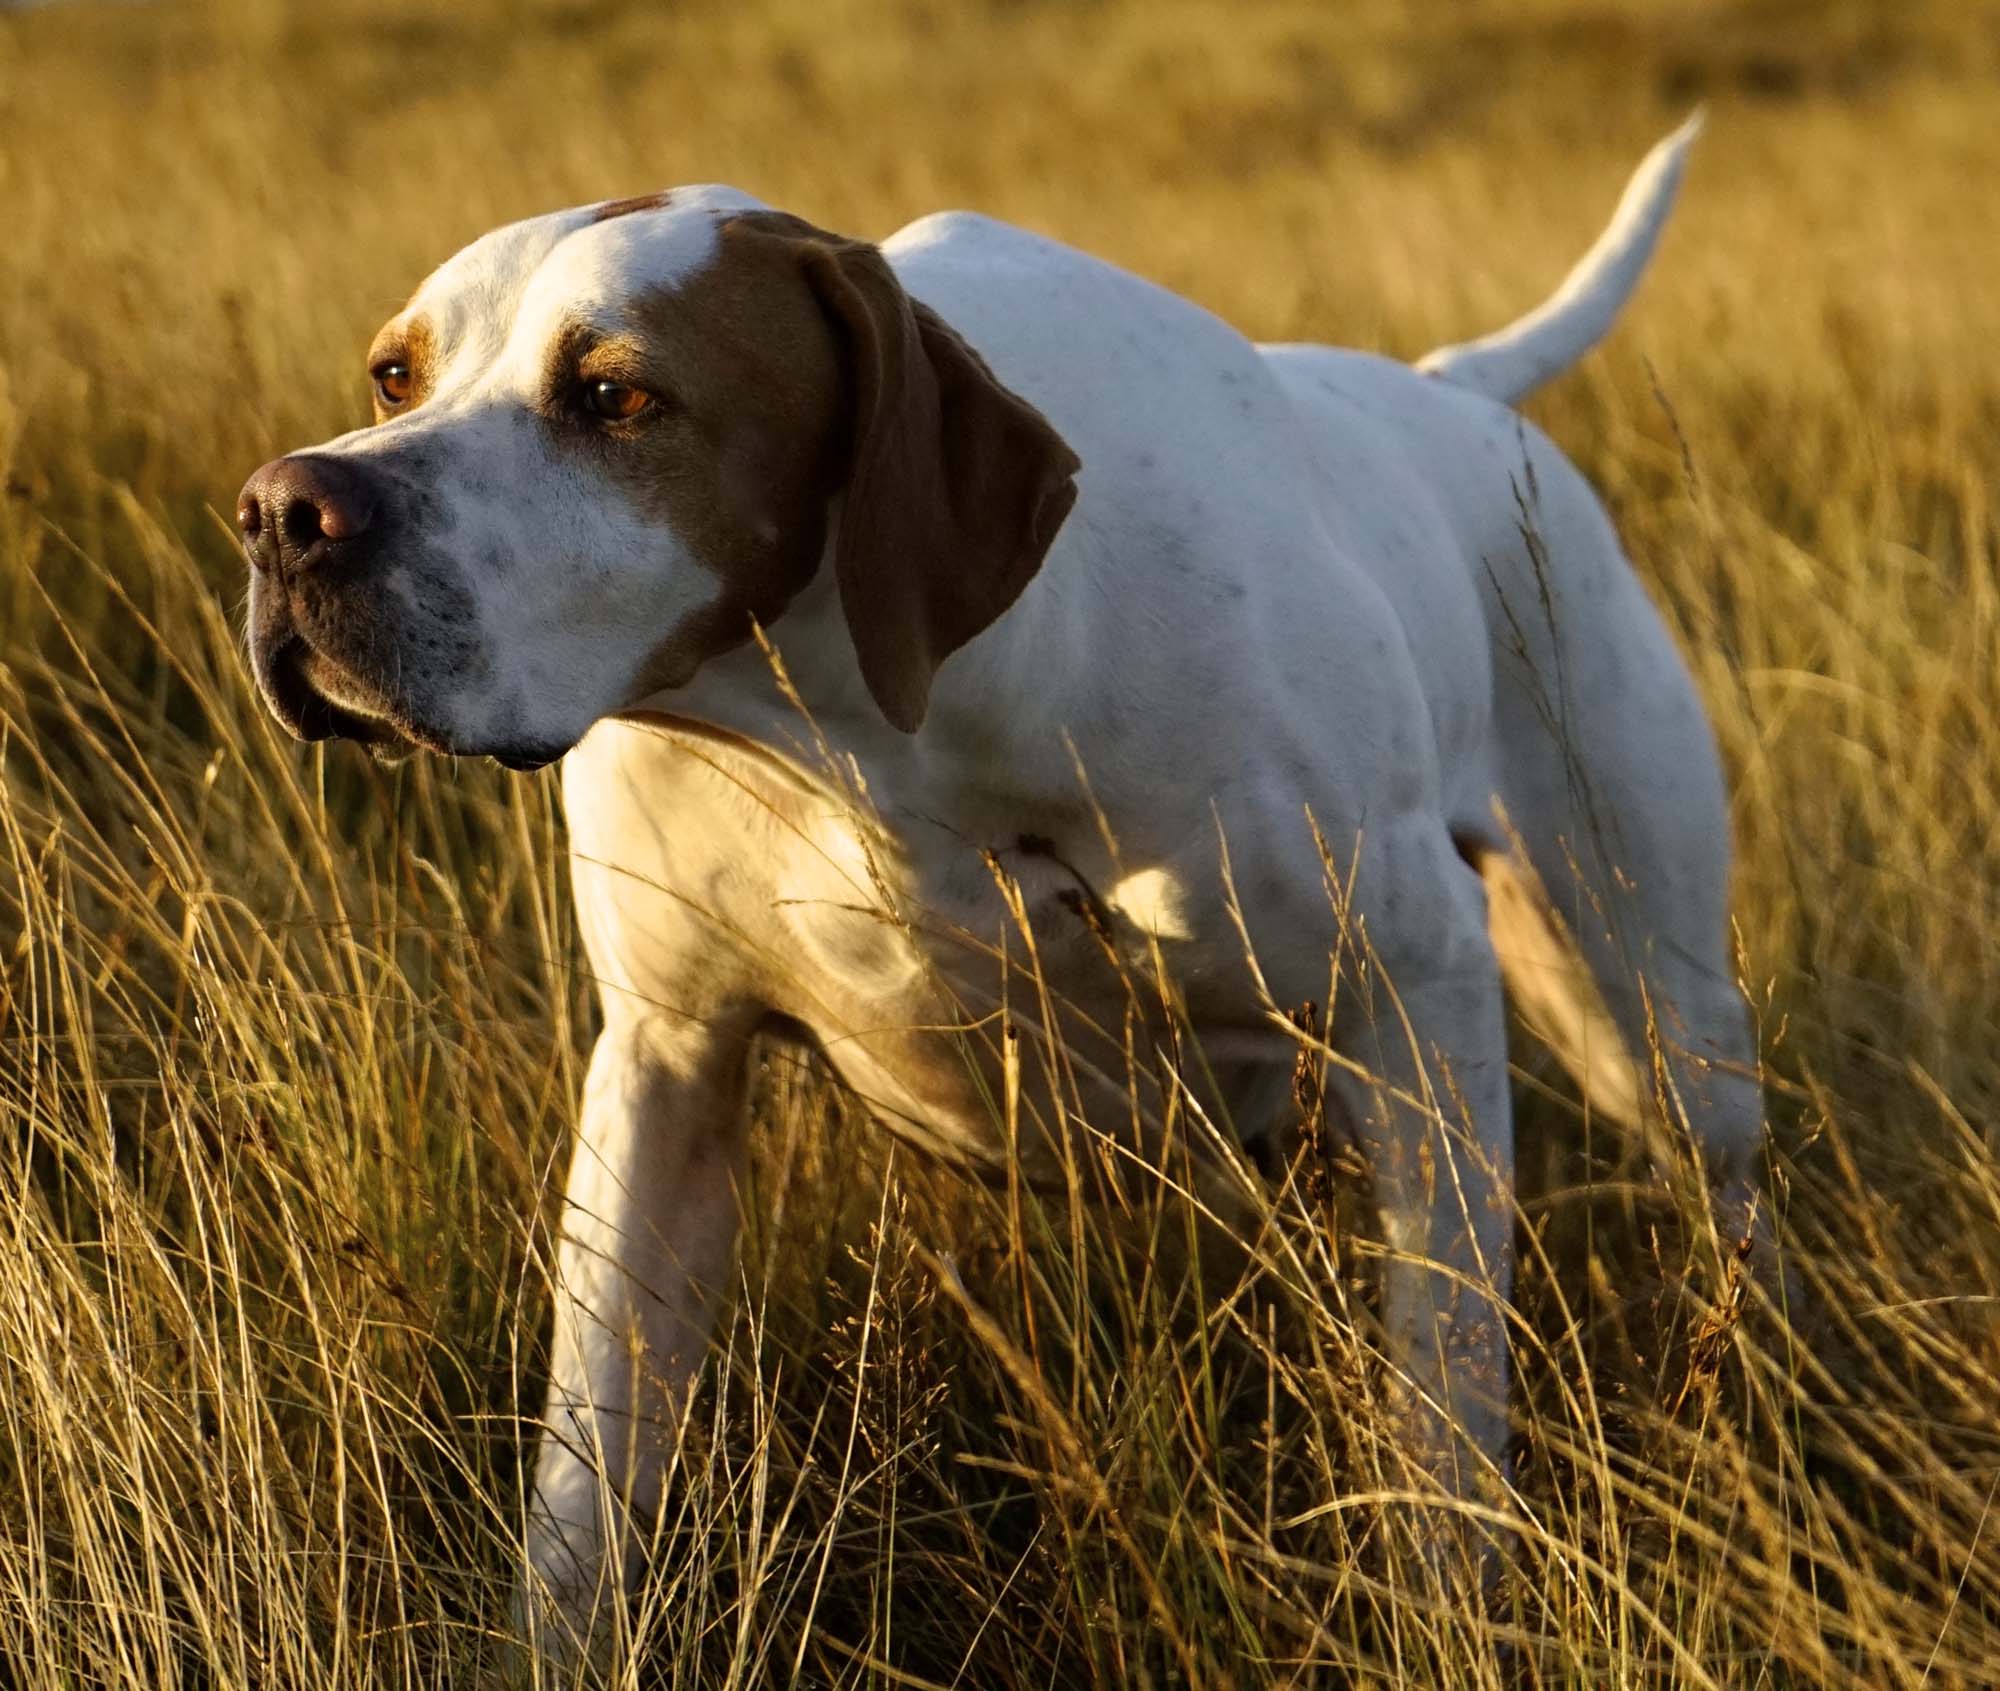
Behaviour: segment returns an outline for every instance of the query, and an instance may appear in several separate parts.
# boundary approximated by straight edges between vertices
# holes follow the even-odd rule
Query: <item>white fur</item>
[[[1246,1135],[1285,1087],[1296,1047],[1277,1012],[1328,997],[1329,954],[1343,954],[1327,1084],[1370,1155],[1388,1245],[1381,1314],[1420,1399],[1412,1419],[1452,1484],[1469,1485],[1505,1442],[1512,1151],[1500,966],[1547,967],[1548,949],[1496,956],[1477,853],[1547,886],[1629,1049],[1657,1022],[1680,1101],[1717,1161],[1741,1173],[1761,1125],[1746,1025],[1724,954],[1729,828],[1717,757],[1687,674],[1587,484],[1544,435],[1489,397],[1545,378],[1602,332],[1651,248],[1688,136],[1653,158],[1593,269],[1508,338],[1426,361],[1445,381],[1361,352],[1254,344],[1190,302],[1050,240],[966,213],[926,217],[883,244],[896,274],[1049,419],[1082,458],[1078,503],[1018,604],[941,668],[920,733],[889,727],[867,694],[826,568],[770,630],[806,717],[753,646],[714,660],[669,696],[621,698],[635,652],[713,590],[690,555],[509,422],[537,350],[565,311],[601,312],[700,263],[713,211],[688,204],[590,226],[577,213],[491,235],[432,278],[417,301],[456,339],[446,387],[410,417],[335,444],[346,452],[419,430],[505,467],[479,491],[450,494],[467,533],[536,565],[481,589],[494,681],[465,717],[510,713],[532,741],[576,745],[564,765],[577,901],[605,1012],[576,1146],[532,1553],[551,1628],[591,1632],[593,1607],[627,1577],[625,1508],[651,1506],[729,1256],[748,1041],[775,1019],[805,1030],[890,1128],[977,1167],[1004,1164],[995,1009],[1034,1032],[1043,1002],[995,958],[1023,956],[994,868],[1014,883],[1090,1106],[1110,1129],[1127,1120],[1122,994],[1103,941],[1142,965],[1158,947]],[[1031,1088],[1020,1154],[1046,1164],[1069,1121]],[[1347,902],[1336,921],[1315,825]],[[661,718],[590,721],[641,704]]]

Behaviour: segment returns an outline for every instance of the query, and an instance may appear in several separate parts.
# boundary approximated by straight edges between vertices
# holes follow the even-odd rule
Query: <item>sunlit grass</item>
[[[1600,487],[1695,666],[1735,782],[1743,977],[1764,1031],[1787,1249],[1810,1298],[1789,1326],[1700,1261],[1665,1175],[1579,1125],[1548,1064],[1524,1041],[1517,1494],[1487,1501],[1508,1546],[1490,1590],[1451,1589],[1417,1547],[1435,1528],[1385,1430],[1360,1246],[1303,1136],[1291,1178],[1237,1193],[1248,1252],[1191,1237],[1188,1201],[1140,1182],[1128,1207],[987,1191],[923,1164],[777,1050],[768,1061],[737,1287],[634,1616],[662,1682],[705,1685],[1990,1686],[2000,1657],[2000,1053],[2000,609],[1993,496],[2000,381],[1995,233],[1977,203],[2000,164],[1992,10],[1475,0],[1451,8],[798,4],[757,7],[66,7],[0,18],[0,1511],[0,1680],[29,1687],[478,1685],[507,1667],[526,1447],[539,1399],[547,1231],[593,1011],[569,915],[553,779],[295,749],[263,717],[239,651],[241,568],[219,514],[259,460],[358,420],[366,339],[432,262],[494,222],[566,202],[718,177],[862,235],[945,204],[974,204],[1071,238],[1194,294],[1256,333],[1423,351],[1529,305],[1590,239],[1641,148],[1704,96],[1713,117],[1660,263],[1615,343],[1534,407]]]

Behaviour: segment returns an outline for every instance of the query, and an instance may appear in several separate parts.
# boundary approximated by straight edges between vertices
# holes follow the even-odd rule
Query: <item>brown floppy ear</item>
[[[909,297],[876,247],[814,232],[803,252],[805,273],[843,344],[852,402],[850,460],[834,546],[838,590],[866,684],[890,724],[913,733],[924,720],[932,678],[942,661],[1008,610],[1037,570],[1074,502],[1079,459],[1041,413],[999,382],[980,356],[937,315]]]

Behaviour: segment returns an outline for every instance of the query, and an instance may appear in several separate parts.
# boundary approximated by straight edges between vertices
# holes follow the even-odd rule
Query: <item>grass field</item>
[[[1507,1566],[1483,1600],[1453,1597],[1411,1556],[1352,1307],[1354,1264],[1297,1189],[1275,1203],[1254,1289],[1160,1272],[1101,1214],[1008,1204],[913,1160],[810,1076],[774,1059],[763,1095],[738,1294],[689,1437],[644,1612],[658,1682],[688,1685],[1993,1687],[2000,1678],[2000,445],[1999,8],[1987,0],[1454,0],[1450,5],[792,1],[63,6],[0,17],[0,1686],[466,1687],[502,1673],[521,1523],[523,1419],[538,1410],[548,1225],[593,1012],[568,911],[555,779],[294,747],[255,703],[239,643],[243,569],[226,517],[249,468],[364,417],[366,341],[433,262],[507,217],[680,181],[732,180],[826,225],[875,236],[940,205],[975,205],[1076,241],[1202,299],[1260,338],[1317,338],[1411,354],[1492,327],[1539,298],[1591,239],[1642,148],[1702,100],[1712,116],[1661,260],[1614,343],[1532,406],[1598,484],[1698,672],[1736,786],[1741,959],[1767,1053],[1785,1247],[1810,1297],[1789,1323],[1688,1262],[1689,1223],[1655,1172],[1584,1133],[1548,1065],[1524,1042],[1520,1439]]]

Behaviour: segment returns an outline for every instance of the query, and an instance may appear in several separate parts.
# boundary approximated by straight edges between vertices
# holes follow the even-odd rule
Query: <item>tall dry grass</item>
[[[253,700],[238,646],[241,570],[221,513],[254,463],[359,419],[365,340],[431,262],[505,217],[682,180],[731,179],[830,225],[877,234],[940,204],[974,204],[1071,238],[1204,299],[1254,333],[1416,350],[1496,323],[1537,297],[1591,236],[1641,146],[1704,97],[1714,117],[1657,271],[1615,344],[1535,406],[1597,482],[1694,661],[1736,781],[1743,970],[1769,1053],[1786,1248],[1812,1298],[1790,1325],[1694,1265],[1666,1181],[1581,1129],[1544,1063],[1524,1044],[1520,1441],[1502,1577],[1473,1598],[1436,1584],[1375,1409],[1362,1269],[1309,1170],[1266,1199],[1254,1284],[1177,1243],[1187,1208],[1158,1191],[1131,1215],[1007,1201],[919,1163],[783,1058],[769,1065],[738,1285],[639,1612],[661,1682],[727,1685],[1990,1686],[2000,1682],[2000,1161],[1995,957],[2000,941],[2000,635],[1992,496],[2000,361],[1993,219],[2000,18],[1989,5],[1470,0],[1447,6],[904,4],[362,6],[64,7],[0,17],[0,1588],[0,1684],[53,1687],[474,1685],[504,1672],[523,1483],[522,1419],[538,1404],[547,1225],[591,1009],[567,912],[552,782],[419,763],[396,773],[280,741]]]

